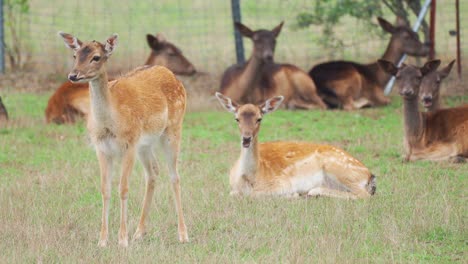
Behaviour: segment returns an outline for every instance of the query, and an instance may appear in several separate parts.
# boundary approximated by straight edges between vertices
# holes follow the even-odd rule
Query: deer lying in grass
[[[363,64],[347,61],[330,61],[314,66],[309,72],[317,87],[319,94],[329,107],[338,107],[347,110],[351,110],[361,108],[367,106],[382,106],[388,104],[391,100],[384,95],[384,88],[391,76],[381,69],[377,62],[367,64]],[[418,35],[405,23],[403,19],[398,19],[397,25],[393,25],[384,19],[379,17],[378,21],[383,30],[384,30],[392,35],[386,50],[382,57],[385,60],[397,63],[404,54],[415,56],[427,56],[430,47],[420,42]]]
[[[399,68],[392,63],[384,60],[379,60],[381,67],[388,72],[396,77],[396,85],[399,86],[399,92],[403,99],[404,122],[405,134],[404,140],[406,151],[405,161],[410,161],[423,159],[436,161],[441,160],[452,160],[458,162],[464,161],[468,154],[468,104],[460,107],[436,110],[432,112],[419,112],[418,107],[418,96],[422,78],[430,72],[435,70],[440,65],[440,60],[429,61],[421,68],[414,66],[404,64]]]
[[[9,118],[8,117],[8,113],[6,108],[2,101],[2,99],[0,96],[0,125],[5,123],[7,122]]]
[[[283,94],[286,107],[290,109],[300,108],[301,109],[313,109],[315,108],[326,109],[326,105],[317,94],[316,88],[314,82],[304,71],[293,65],[289,64],[278,64],[274,62],[274,52],[276,44],[276,39],[280,33],[283,23],[281,23],[272,30],[259,30],[255,31],[236,21],[235,26],[243,36],[251,39],[254,45],[252,54],[249,60],[245,63],[232,65],[224,72],[221,83],[220,92],[236,101],[243,103],[253,103],[262,102],[266,99],[275,95]]]
[[[440,91],[441,81],[448,76],[451,70],[455,60],[453,60],[446,66],[440,70],[434,70],[426,74],[423,78],[421,82],[420,88],[419,97],[423,106],[427,111],[431,112],[440,109]]]
[[[45,111],[46,121],[48,123],[53,122],[57,124],[70,123],[74,123],[77,117],[86,116],[89,111],[89,85],[86,83],[74,83],[67,81],[60,86],[50,98]],[[146,37],[148,45],[151,49],[151,53],[146,61],[145,65],[157,65],[164,66],[176,74],[181,75],[192,75],[196,73],[196,69],[189,60],[185,57],[180,49],[172,43],[168,41],[162,34],[152,35],[148,33]]]
[[[151,66],[141,67],[111,82],[107,80],[106,63],[117,45],[117,34],[113,35],[106,40],[105,44],[95,41],[84,43],[68,33],[59,32],[66,45],[73,50],[75,59],[73,68],[68,77],[72,82],[82,83],[89,82],[90,88],[90,112],[86,122],[90,136],[95,148],[101,171],[101,187],[103,206],[101,231],[100,235],[99,246],[106,246],[108,238],[108,219],[111,191],[112,165],[120,159],[121,163],[120,189],[121,209],[119,236],[119,245],[128,246],[127,214],[128,184],[136,153],[145,170],[146,189],[141,216],[138,226],[133,238],[138,240],[146,233],[146,219],[153,197],[158,167],[153,150],[156,145],[162,146],[165,154],[173,189],[178,220],[179,241],[184,242],[189,241],[182,210],[179,177],[177,166],[181,137],[182,125],[186,104],[186,94],[182,83],[178,81],[172,72],[163,66]]]
[[[327,145],[321,145],[305,142],[284,142],[280,141],[274,142],[258,143],[258,134],[263,116],[268,113],[275,111],[283,101],[283,97],[279,96],[269,99],[263,104],[259,106],[251,104],[239,105],[228,97],[216,92],[216,96],[223,107],[228,111],[234,114],[240,130],[242,144],[240,156],[230,173],[231,195],[274,195],[295,196],[299,195],[318,196],[325,196],[341,198],[364,198],[373,195],[376,189],[375,178],[361,162],[339,148]]]

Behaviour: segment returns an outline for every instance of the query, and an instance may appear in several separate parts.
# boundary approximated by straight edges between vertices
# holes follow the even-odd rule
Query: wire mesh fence
[[[150,51],[145,38],[146,33],[163,33],[167,39],[179,46],[189,60],[201,71],[219,74],[227,67],[236,62],[230,1],[182,0],[151,0],[139,1],[123,0],[119,1],[109,0],[94,1],[86,0],[55,1],[41,0],[32,0],[29,12],[25,20],[27,30],[21,32],[22,47],[29,56],[31,68],[45,74],[50,73],[65,74],[71,67],[71,54],[56,35],[59,30],[72,33],[83,40],[98,40],[103,41],[111,34],[115,32],[119,34],[119,46],[109,67],[115,71],[126,71],[144,63]],[[312,10],[314,1],[257,0],[259,1],[241,1],[242,22],[253,29],[265,28],[271,29],[282,21],[286,22],[278,39],[275,57],[275,61],[292,63],[306,70],[316,63],[331,59],[345,59],[366,62],[376,60],[384,51],[390,36],[379,37],[366,31],[361,23],[350,18],[345,18],[335,30],[344,40],[344,48],[337,50],[329,50],[317,44],[316,38],[322,31],[315,25],[305,29],[296,29],[292,26],[298,13],[305,10]],[[437,0],[436,45],[437,57],[447,60],[455,58],[456,50],[456,38],[449,35],[449,31],[455,29],[455,5],[453,0]],[[468,16],[468,1],[460,1],[462,56],[468,52],[468,47],[465,40],[468,35]],[[249,39],[244,39],[246,57],[250,56],[252,45]],[[390,21],[394,21],[395,17],[389,13],[384,16]],[[6,32],[6,44],[12,36]],[[415,16],[410,20],[414,22]]]

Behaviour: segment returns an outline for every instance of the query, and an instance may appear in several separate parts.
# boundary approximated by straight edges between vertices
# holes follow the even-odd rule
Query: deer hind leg
[[[371,98],[374,103],[374,105],[379,106],[383,106],[387,105],[392,101],[387,97],[385,96],[384,91],[384,90],[379,87],[375,87],[373,92],[372,94],[372,98]]]
[[[295,91],[297,94],[293,97],[296,97],[295,101],[296,101],[298,108],[309,109],[327,109],[328,107],[317,93],[317,90],[313,81],[307,74],[301,72],[301,73],[293,76],[292,81],[295,87]]]
[[[108,227],[109,209],[111,194],[111,186],[113,158],[109,156],[107,156],[102,152],[96,149],[96,152],[100,168],[101,180],[101,185],[102,205],[103,203],[102,212],[101,225],[100,238],[98,244],[98,246],[104,247],[107,246],[108,236]]]
[[[161,136],[161,144],[163,148],[165,155],[169,171],[170,179],[171,180],[178,220],[178,230],[179,238],[180,242],[188,242],[189,240],[187,230],[185,223],[181,201],[180,178],[177,168],[177,163],[179,152],[181,136],[180,131],[181,130],[175,129],[176,131],[169,129]]]
[[[318,187],[310,190],[307,195],[310,196],[315,197],[324,196],[333,198],[352,199],[357,199],[358,197],[354,194],[350,192],[341,191],[325,187]]]
[[[136,231],[133,236],[134,241],[142,239],[146,232],[146,221],[153,197],[155,188],[156,177],[158,176],[159,172],[157,161],[155,157],[151,146],[142,146],[138,151],[138,156],[143,165],[145,172],[146,189],[143,204],[140,220]]]
[[[119,245],[124,247],[128,247],[128,232],[127,225],[128,191],[128,180],[132,170],[134,164],[135,154],[135,150],[133,146],[130,146],[125,152],[122,159],[122,168],[120,182],[119,187],[121,203],[121,213],[119,235],[118,233],[119,241]]]

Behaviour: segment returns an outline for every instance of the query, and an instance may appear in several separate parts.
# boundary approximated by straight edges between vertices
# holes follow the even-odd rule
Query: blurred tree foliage
[[[11,69],[16,70],[23,69],[26,64],[30,61],[30,52],[23,41],[29,37],[28,22],[28,17],[30,9],[30,5],[29,0],[3,0],[5,16],[4,24],[6,32],[5,45],[6,54],[9,60]]]
[[[380,0],[376,1],[362,0],[315,0],[313,9],[297,14],[295,28],[305,28],[311,25],[321,26],[322,30],[322,34],[318,37],[317,41],[321,46],[330,50],[342,49],[344,46],[344,40],[334,32],[335,27],[340,23],[340,19],[347,16],[354,18],[366,28],[371,33],[382,36],[383,34],[376,22],[376,16],[382,16],[383,12],[389,11],[409,22],[409,10],[418,17],[421,7],[421,0]],[[422,27],[426,41],[428,39],[428,24],[423,20]]]

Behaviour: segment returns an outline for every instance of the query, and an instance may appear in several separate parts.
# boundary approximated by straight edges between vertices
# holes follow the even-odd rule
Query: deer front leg
[[[132,170],[134,162],[135,155],[135,151],[133,147],[129,147],[126,151],[123,156],[122,163],[122,168],[119,188],[120,190],[121,208],[120,227],[118,236],[119,238],[119,245],[124,247],[128,247],[128,240],[127,217],[128,195],[128,180]]]
[[[101,185],[102,205],[103,203],[102,212],[101,225],[100,238],[97,246],[103,247],[107,246],[108,236],[108,225],[109,207],[111,194],[111,190],[112,168],[113,160],[111,156],[107,156],[102,152],[96,149],[96,152],[100,168],[101,180]]]

